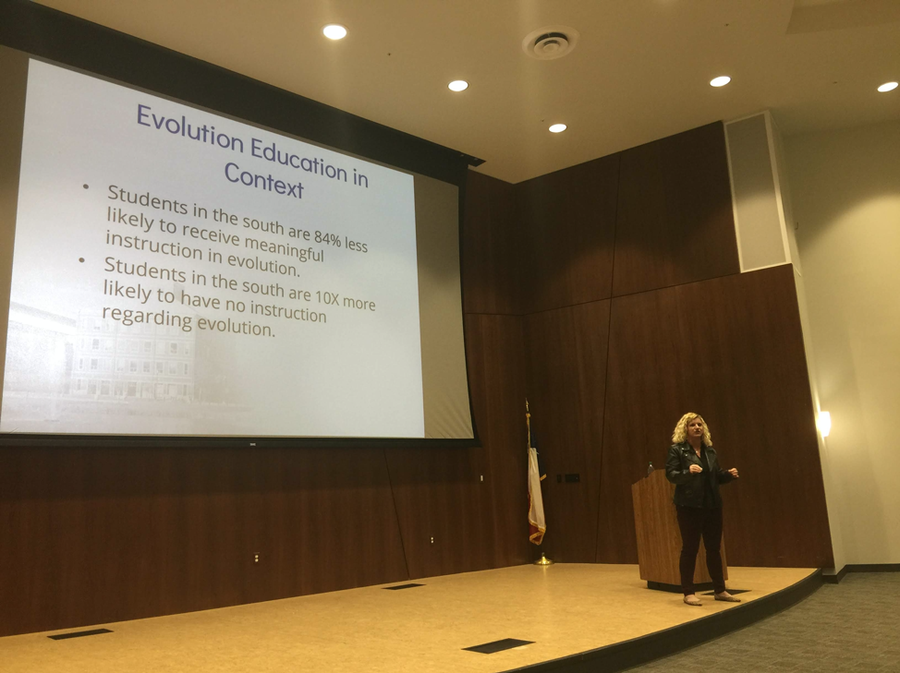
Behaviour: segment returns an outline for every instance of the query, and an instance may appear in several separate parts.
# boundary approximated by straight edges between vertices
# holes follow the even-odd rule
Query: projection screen
[[[25,434],[256,437],[471,439],[473,434],[465,363],[459,269],[459,187],[324,147],[278,131],[0,48],[3,94],[0,134],[4,149],[0,203],[0,292],[10,298],[0,329],[6,334],[0,432]]]

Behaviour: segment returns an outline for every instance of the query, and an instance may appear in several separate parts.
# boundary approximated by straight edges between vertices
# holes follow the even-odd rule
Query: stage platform
[[[297,671],[421,673],[496,672],[517,670],[571,672],[620,670],[688,647],[768,616],[812,593],[821,583],[819,570],[729,567],[729,589],[744,590],[741,604],[716,602],[705,595],[702,608],[684,606],[680,594],[649,590],[634,565],[558,564],[547,567],[523,566],[431,578],[406,583],[421,585],[402,588],[404,582],[171,616],[83,627],[71,630],[0,638],[0,657],[3,673],[183,673],[244,673]],[[508,639],[530,643],[487,654],[465,649]],[[53,640],[49,636],[100,629],[110,632]]]

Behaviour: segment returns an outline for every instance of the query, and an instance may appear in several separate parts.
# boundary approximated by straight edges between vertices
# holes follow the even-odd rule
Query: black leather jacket
[[[721,507],[722,501],[719,492],[719,484],[726,483],[735,479],[729,472],[719,467],[716,452],[710,445],[705,447],[709,468],[698,474],[690,472],[690,465],[695,464],[703,467],[702,461],[696,454],[693,448],[688,442],[674,444],[669,448],[666,464],[666,476],[668,480],[676,485],[675,493],[673,498],[676,505],[691,507],[703,507],[704,489],[704,479],[708,479],[712,487],[713,501],[713,507]]]

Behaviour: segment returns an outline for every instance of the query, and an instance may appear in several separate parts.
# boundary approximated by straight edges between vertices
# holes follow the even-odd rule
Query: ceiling
[[[486,160],[478,171],[514,183],[721,119],[729,120],[769,108],[785,136],[900,119],[900,90],[877,94],[876,86],[900,78],[900,0],[141,0],[40,0],[43,4],[223,67],[400,130]],[[536,60],[523,53],[522,40],[538,28],[563,25],[581,34],[573,52],[557,60]],[[326,23],[343,23],[350,31],[344,41],[332,42],[320,34]],[[471,83],[466,92],[452,94],[446,85],[456,78]],[[717,90],[708,81],[722,73],[733,77],[731,84]],[[556,121],[569,125],[566,132],[552,135],[546,128]]]

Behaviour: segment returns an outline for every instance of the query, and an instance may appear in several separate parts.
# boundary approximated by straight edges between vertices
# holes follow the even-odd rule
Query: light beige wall
[[[829,514],[839,516],[845,563],[900,563],[900,452],[898,430],[900,415],[900,121],[863,127],[787,138],[785,142],[798,247],[801,259],[820,406],[832,414],[833,428],[824,443],[830,474],[825,487],[838,508]]]
[[[821,407],[816,374],[817,370],[805,285],[797,242],[797,220],[794,214],[790,177],[785,156],[783,137],[773,117],[769,115],[767,119],[771,138],[770,147],[774,155],[776,170],[776,180],[784,235],[788,242],[789,257],[792,262],[808,372],[814,411],[818,416]],[[834,464],[836,459],[829,451],[821,430],[817,435],[820,462],[828,512],[834,563],[834,569],[823,569],[826,574],[838,573],[847,564],[843,536],[843,522],[846,500],[838,466]]]

